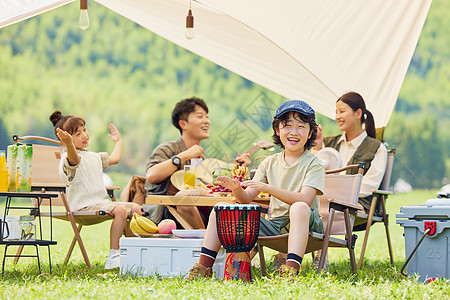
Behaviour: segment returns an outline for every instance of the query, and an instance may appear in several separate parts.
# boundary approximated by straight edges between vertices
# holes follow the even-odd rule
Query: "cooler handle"
[[[411,253],[406,260],[402,267],[400,272],[401,272],[402,275],[407,276],[406,272],[405,274],[404,271],[404,270],[411,259],[427,234],[428,234],[431,229],[432,228],[427,228],[424,233],[423,235]]]

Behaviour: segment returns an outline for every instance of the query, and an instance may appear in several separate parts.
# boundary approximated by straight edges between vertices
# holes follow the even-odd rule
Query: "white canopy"
[[[387,126],[432,0],[280,0],[276,1],[260,0],[196,0],[192,2],[192,9],[195,20],[195,38],[189,41],[184,37],[186,17],[189,5],[188,0],[95,0],[99,3],[169,40],[289,99],[301,99],[307,101],[321,114],[334,118],[334,104],[338,97],[348,91],[357,91],[365,98],[368,109],[374,114],[377,127]],[[21,3],[25,7],[33,2],[46,2],[48,6],[68,1],[34,0],[0,0],[2,6],[9,3]],[[0,26],[5,23],[3,10],[0,14]]]
[[[74,1],[75,0],[0,0],[0,28],[8,25],[13,24],[31,17]]]

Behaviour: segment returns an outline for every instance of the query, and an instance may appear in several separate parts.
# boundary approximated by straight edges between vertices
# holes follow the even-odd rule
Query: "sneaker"
[[[185,280],[192,280],[202,278],[211,278],[212,276],[212,272],[211,268],[208,268],[198,263],[195,263]]]
[[[105,265],[105,269],[110,270],[110,269],[119,268],[120,266],[120,255],[109,255],[106,261]]]
[[[321,256],[321,255],[319,252],[314,258],[314,259],[311,266],[312,268],[316,269],[318,268]],[[324,267],[323,265],[323,270],[328,270],[330,266],[330,264],[328,258],[325,258]]]
[[[288,266],[285,264],[283,264],[279,269],[279,273],[280,277],[295,277],[298,275],[299,271],[300,270],[297,270],[293,267]]]

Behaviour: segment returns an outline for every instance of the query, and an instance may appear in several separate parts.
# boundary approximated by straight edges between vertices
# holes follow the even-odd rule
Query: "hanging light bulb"
[[[83,30],[85,30],[90,27],[90,22],[88,14],[88,0],[80,0],[80,13],[78,23],[79,28]]]
[[[189,7],[188,14],[186,18],[186,26],[185,37],[190,40],[194,38],[195,34],[194,33],[194,18],[192,14],[191,5],[191,1],[189,1]]]

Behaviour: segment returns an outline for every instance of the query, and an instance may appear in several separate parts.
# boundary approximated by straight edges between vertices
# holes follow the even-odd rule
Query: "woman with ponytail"
[[[373,116],[366,107],[363,97],[359,94],[355,92],[348,92],[340,97],[336,103],[336,114],[335,118],[340,130],[345,132],[341,135],[323,138],[322,129],[319,124],[315,149],[319,150],[325,147],[331,147],[339,151],[343,162],[347,165],[356,164],[364,161],[364,173],[359,198],[359,202],[368,214],[372,197],[372,191],[378,189],[386,168],[387,152],[385,145],[375,138],[375,125]]]
[[[336,103],[336,114],[335,118],[340,130],[344,132],[342,135],[333,136],[324,138],[321,126],[319,124],[317,134],[315,150],[319,150],[325,147],[331,147],[338,150],[342,160],[347,166],[364,162],[364,175],[362,181],[358,202],[362,205],[367,214],[369,213],[372,199],[372,191],[377,190],[382,180],[385,171],[387,158],[387,150],[384,144],[377,140],[374,119],[370,111],[367,110],[362,96],[355,92],[348,92],[340,97]],[[311,266],[317,268],[322,251],[318,251]],[[377,203],[375,210],[375,215],[377,215],[379,210],[379,203]],[[353,169],[346,172],[348,173],[354,173],[358,171]],[[329,266],[327,257],[325,263],[325,269]]]

